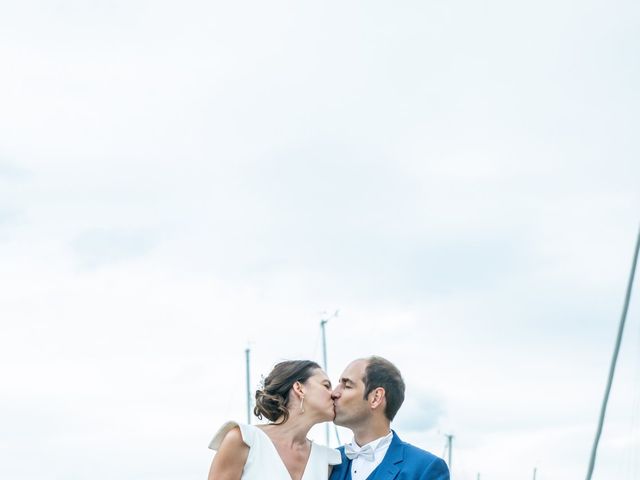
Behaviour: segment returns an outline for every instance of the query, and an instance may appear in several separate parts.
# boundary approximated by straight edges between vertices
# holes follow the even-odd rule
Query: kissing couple
[[[445,462],[432,454],[401,440],[391,428],[391,422],[404,401],[405,384],[397,367],[384,358],[373,356],[351,362],[342,373],[338,384],[334,389],[328,376],[316,362],[306,360],[286,361],[277,364],[265,379],[263,388],[256,391],[254,413],[259,419],[266,418],[270,423],[262,425],[248,425],[231,422],[224,423],[208,447],[216,451],[207,480],[449,480],[449,471]],[[352,429],[354,437],[350,443],[336,449],[314,443],[306,437],[313,425],[328,421]]]

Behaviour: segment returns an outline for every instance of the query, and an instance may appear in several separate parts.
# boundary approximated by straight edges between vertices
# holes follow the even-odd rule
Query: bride
[[[211,465],[208,480],[316,480],[327,480],[333,465],[341,464],[341,457],[338,451],[315,443],[306,438],[312,426],[319,423],[333,420],[335,415],[331,384],[326,374],[317,363],[307,360],[283,361],[276,365],[266,378],[262,389],[256,391],[254,413],[259,419],[266,418],[270,423],[256,426],[229,422],[225,423],[211,441],[209,448],[217,451]]]

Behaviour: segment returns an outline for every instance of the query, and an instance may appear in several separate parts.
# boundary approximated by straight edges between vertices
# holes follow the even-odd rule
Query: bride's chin
[[[330,414],[328,413],[322,421],[325,422],[329,422],[334,420],[335,416],[335,412],[331,412]]]

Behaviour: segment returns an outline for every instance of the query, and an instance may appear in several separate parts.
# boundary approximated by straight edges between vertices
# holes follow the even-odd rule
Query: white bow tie
[[[375,457],[373,449],[371,445],[365,445],[364,447],[360,448],[350,443],[345,445],[345,454],[349,460],[353,460],[356,458],[361,457],[365,460],[369,461],[373,461]]]

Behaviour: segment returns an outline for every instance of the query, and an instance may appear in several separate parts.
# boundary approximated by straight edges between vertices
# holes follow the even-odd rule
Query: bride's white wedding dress
[[[288,471],[271,440],[264,431],[255,426],[230,421],[224,424],[216,434],[210,443],[209,448],[217,450],[226,434],[235,427],[239,427],[244,443],[250,447],[249,454],[242,475],[241,480],[292,480]],[[341,464],[341,455],[337,450],[312,442],[310,454],[301,480],[328,480],[329,466]]]

